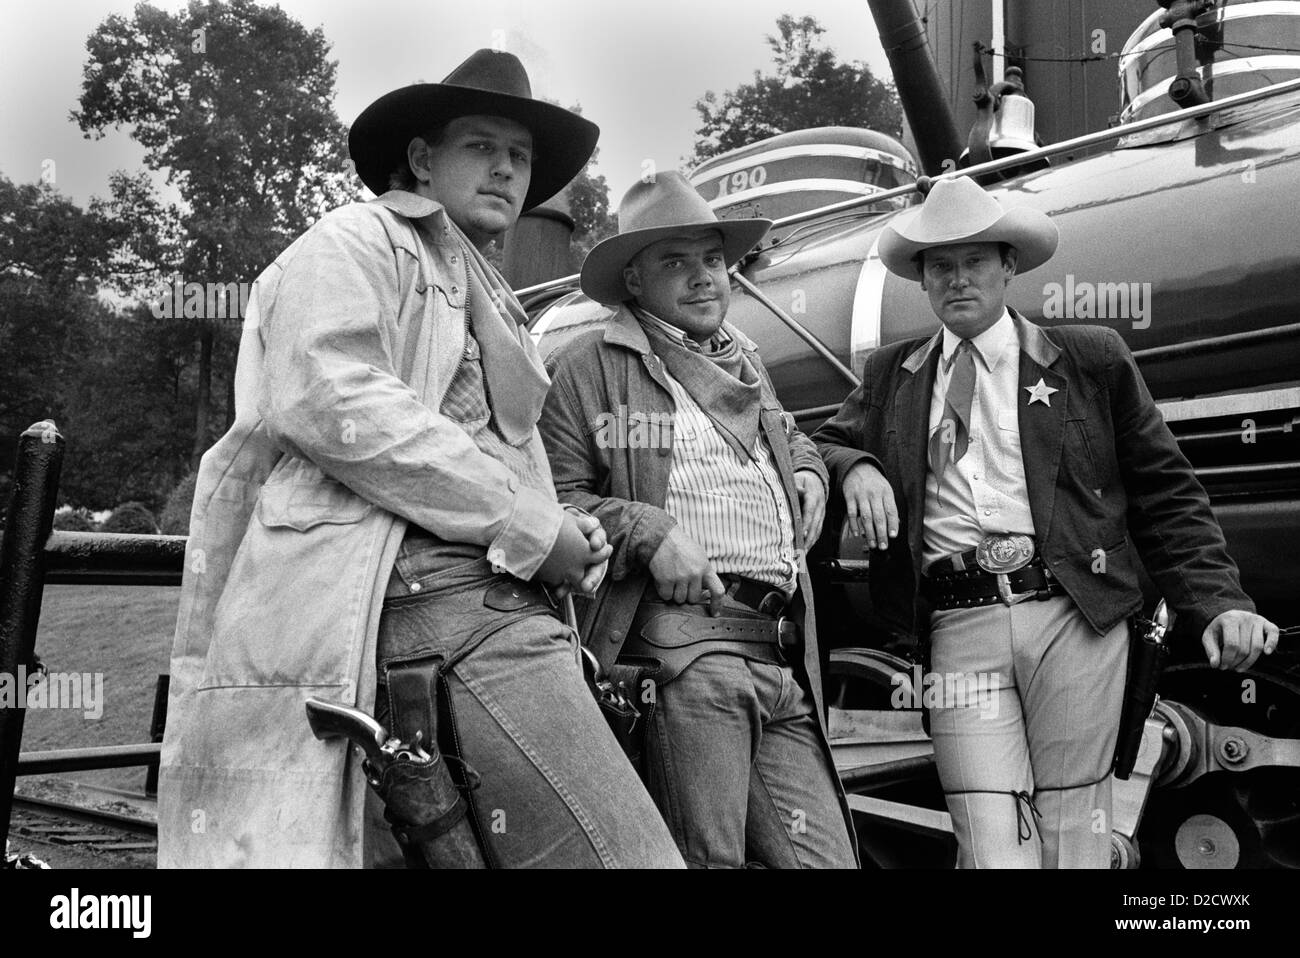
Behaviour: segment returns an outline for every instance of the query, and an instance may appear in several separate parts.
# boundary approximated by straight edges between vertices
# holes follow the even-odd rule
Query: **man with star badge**
[[[843,496],[848,521],[881,553],[870,572],[874,611],[901,632],[915,637],[945,687],[989,689],[979,696],[950,696],[929,711],[936,763],[959,846],[960,867],[1108,867],[1110,862],[1111,772],[1125,683],[1129,617],[1141,609],[1138,557],[1165,599],[1200,638],[1211,666],[1244,670],[1277,647],[1278,628],[1253,611],[1203,489],[1165,424],[1122,338],[1111,328],[1076,324],[1041,329],[1004,304],[1012,277],[1043,265],[1056,252],[1058,230],[1045,214],[1026,208],[1005,209],[969,178],[938,180],[921,208],[903,213],[881,233],[878,253],[889,271],[920,282],[942,327],[931,338],[884,345],[868,356],[861,385],[813,436]]]

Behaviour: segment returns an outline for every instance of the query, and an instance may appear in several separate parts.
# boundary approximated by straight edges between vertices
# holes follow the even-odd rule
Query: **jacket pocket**
[[[315,483],[287,483],[264,486],[258,502],[257,515],[261,524],[269,528],[289,528],[303,533],[316,526],[328,524],[346,525],[358,522],[374,508],[373,504],[357,495],[341,483],[330,479],[323,478]]]
[[[1072,441],[1067,445],[1069,466],[1078,470],[1081,482],[1094,497],[1102,495],[1100,479],[1101,475],[1084,420],[1075,419],[1067,422]]]

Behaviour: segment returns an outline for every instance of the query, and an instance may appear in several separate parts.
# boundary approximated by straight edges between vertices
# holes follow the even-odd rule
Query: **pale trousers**
[[[931,654],[931,728],[937,767],[959,847],[959,868],[1108,868],[1110,863],[1111,805],[1111,769],[1127,667],[1128,631],[1125,622],[1098,636],[1068,596],[932,613]]]

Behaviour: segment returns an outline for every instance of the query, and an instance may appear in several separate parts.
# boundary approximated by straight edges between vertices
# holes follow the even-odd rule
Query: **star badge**
[[[1050,407],[1050,395],[1060,390],[1047,386],[1041,377],[1035,385],[1023,388],[1031,395],[1027,404],[1031,405],[1035,402],[1041,402],[1046,406]]]

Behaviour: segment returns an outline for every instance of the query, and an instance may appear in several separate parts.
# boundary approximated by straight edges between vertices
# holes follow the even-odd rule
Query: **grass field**
[[[148,742],[157,675],[167,672],[180,591],[179,587],[46,586],[36,642],[36,651],[51,672],[102,673],[102,716],[97,719],[86,718],[80,709],[28,709],[25,720],[22,749],[28,751]],[[135,791],[143,790],[145,771],[142,767],[66,773],[62,778]]]

